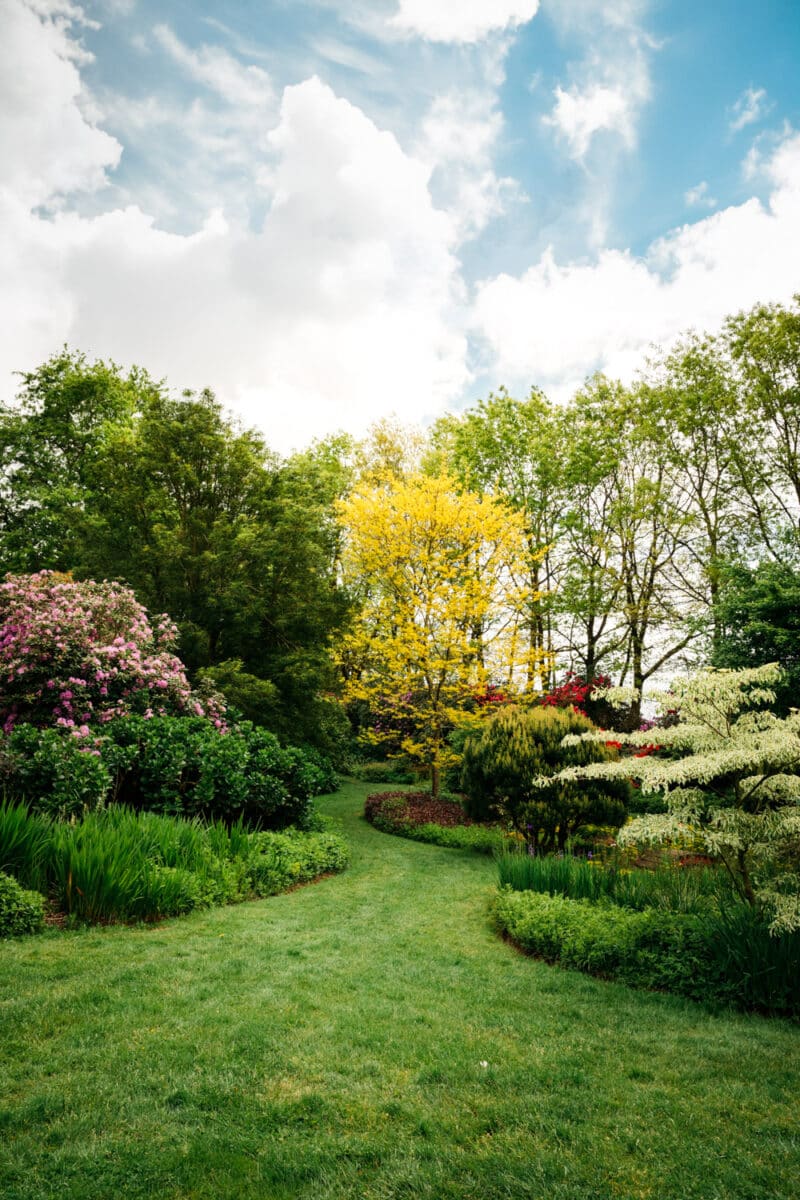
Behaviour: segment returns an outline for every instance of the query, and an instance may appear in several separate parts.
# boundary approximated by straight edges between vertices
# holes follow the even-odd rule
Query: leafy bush
[[[44,897],[34,891],[24,890],[14,878],[0,871],[0,937],[25,935],[40,931],[44,924]]]
[[[415,781],[416,775],[411,769],[397,762],[368,761],[358,765],[354,776],[361,781],[372,784],[409,784]]]
[[[97,747],[99,743],[91,736],[74,737],[57,728],[42,729],[29,724],[15,726],[9,735],[0,737],[0,776],[5,793],[11,798],[28,800],[38,810],[65,818],[79,816],[100,806],[106,799],[111,788],[112,776]]]
[[[220,731],[202,717],[153,717],[129,716],[107,723],[101,737],[73,738],[58,730],[22,725],[0,741],[0,775],[8,797],[26,801],[33,809],[62,817],[76,817],[113,801],[141,809],[211,819],[221,818],[230,823],[242,818],[254,825],[276,828],[308,822],[311,797],[333,789],[336,774],[319,753],[280,746],[274,735],[245,723]]]
[[[702,1001],[735,1005],[781,1015],[800,1016],[800,936],[770,937],[766,920],[754,925],[752,911],[738,903],[728,916],[733,931],[745,923],[748,942],[737,941],[738,954],[719,950],[720,917],[676,914],[647,909],[639,912],[605,903],[568,899],[562,896],[503,888],[493,906],[498,929],[529,952],[553,962],[635,986],[668,991]],[[758,967],[766,972],[757,984],[754,975],[741,973],[741,952],[758,947]]]
[[[303,825],[309,817],[311,797],[330,789],[331,771],[328,765],[295,747],[281,747],[276,736],[245,721],[222,734],[202,718],[128,718],[112,722],[107,728],[109,743],[103,754],[115,770],[114,798],[135,807],[166,813],[234,821],[238,819],[265,827],[283,828],[291,824]]]
[[[563,746],[563,738],[595,729],[589,719],[571,709],[544,707],[525,710],[509,705],[497,711],[465,742],[462,769],[462,785],[467,796],[466,811],[476,819],[485,819],[492,813],[503,815],[537,852],[563,851],[570,836],[587,823],[619,827],[625,819],[628,788],[624,781],[572,783],[559,780],[541,787],[533,787],[534,779],[553,776],[564,767],[616,759],[615,749],[592,741]]]

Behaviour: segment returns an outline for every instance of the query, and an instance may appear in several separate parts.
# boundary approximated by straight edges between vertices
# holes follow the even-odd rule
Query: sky
[[[0,398],[11,401],[20,384],[15,372],[32,370],[64,345],[127,367],[138,363],[176,392],[211,386],[224,406],[284,454],[341,429],[359,435],[383,415],[421,424],[468,406],[502,386],[521,398],[534,386],[563,401],[595,370],[631,382],[648,357],[689,329],[715,331],[727,315],[763,301],[789,302],[800,284],[800,6],[788,0],[366,0],[85,0],[0,0]]]

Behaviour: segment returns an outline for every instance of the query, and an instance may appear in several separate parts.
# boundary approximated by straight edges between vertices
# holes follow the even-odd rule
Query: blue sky
[[[458,409],[502,384],[522,395],[534,384],[563,399],[594,369],[630,380],[654,343],[665,346],[686,328],[717,328],[726,314],[762,300],[787,301],[800,286],[800,17],[795,0],[723,0],[707,5],[674,0],[230,0],[224,5],[168,0],[0,0],[0,251],[4,265],[0,286],[0,377],[6,396],[14,392],[13,370],[30,369],[64,343],[125,364],[138,362],[177,389],[212,385],[224,403],[284,451],[342,427],[358,434],[382,414],[423,422],[448,408]]]

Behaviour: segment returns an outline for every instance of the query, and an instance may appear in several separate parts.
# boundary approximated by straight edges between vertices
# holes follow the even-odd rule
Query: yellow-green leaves
[[[512,689],[528,677],[533,652],[524,626],[526,607],[530,600],[524,521],[502,502],[458,490],[454,480],[416,475],[396,482],[391,492],[382,487],[367,487],[339,505],[346,536],[343,563],[346,582],[361,601],[361,616],[341,647],[350,697],[400,707],[405,722],[402,749],[432,767],[435,786],[439,769],[448,762],[447,734],[462,711],[488,682]]]

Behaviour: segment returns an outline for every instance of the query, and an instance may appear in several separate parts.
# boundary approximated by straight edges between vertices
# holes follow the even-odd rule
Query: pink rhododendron
[[[182,662],[173,652],[177,634],[176,626],[163,614],[152,623],[130,589],[118,583],[72,582],[51,571],[33,575],[8,577],[0,586],[0,722],[5,733],[21,722],[75,729],[75,714],[80,714],[80,737],[90,724],[147,710],[157,688],[160,714],[195,713],[222,724],[223,710],[217,701],[199,698],[191,689]]]

